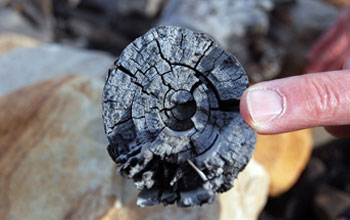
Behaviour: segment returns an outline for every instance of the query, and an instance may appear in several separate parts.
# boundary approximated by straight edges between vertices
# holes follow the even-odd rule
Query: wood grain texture
[[[231,188],[234,180],[250,159],[256,142],[256,134],[243,120],[239,112],[239,99],[248,85],[248,78],[240,64],[233,56],[222,49],[211,39],[205,35],[182,28],[162,26],[151,30],[127,46],[107,75],[103,96],[103,114],[105,130],[110,143],[108,150],[111,157],[119,166],[118,171],[123,175],[134,180],[137,188],[141,190],[137,203],[140,207],[162,203],[166,205],[177,202],[178,206],[185,207],[199,205],[213,202],[218,192],[224,192]]]

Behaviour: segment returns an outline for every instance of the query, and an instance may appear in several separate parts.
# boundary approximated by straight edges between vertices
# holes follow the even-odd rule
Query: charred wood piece
[[[225,192],[233,186],[233,181],[251,158],[256,143],[256,134],[243,120],[239,112],[239,99],[248,85],[248,77],[236,58],[219,47],[217,43],[205,35],[184,28],[164,26],[153,29],[127,46],[108,73],[103,94],[103,114],[105,129],[109,142],[108,151],[113,160],[119,165],[118,171],[125,177],[132,178],[140,191],[137,204],[142,207],[162,203],[166,205],[176,203],[181,207],[195,206],[213,202],[219,192]]]

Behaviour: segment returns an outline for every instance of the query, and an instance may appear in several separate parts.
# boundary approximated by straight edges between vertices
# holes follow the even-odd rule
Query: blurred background
[[[259,219],[263,220],[292,219],[350,219],[350,139],[334,139],[321,128],[316,128],[276,135],[259,135],[253,159],[235,182],[233,189],[221,195],[215,204],[189,209],[178,208],[173,206],[141,208],[136,207],[137,192],[131,182],[115,174],[115,166],[105,150],[107,143],[103,129],[101,107],[101,97],[105,74],[126,45],[153,27],[160,25],[171,25],[180,26],[208,34],[242,63],[252,83],[289,76],[342,69],[350,54],[350,0],[136,0],[0,0],[0,219],[158,219]]]

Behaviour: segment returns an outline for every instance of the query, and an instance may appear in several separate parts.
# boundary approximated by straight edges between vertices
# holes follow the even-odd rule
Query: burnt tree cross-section
[[[251,158],[256,143],[256,134],[243,120],[239,112],[239,99],[248,85],[248,78],[244,70],[234,56],[220,48],[217,43],[204,34],[178,27],[162,26],[153,29],[127,46],[108,73],[103,94],[103,116],[105,129],[109,142],[108,151],[113,160],[119,165],[118,170],[125,177],[132,178],[140,191],[137,203],[140,207],[161,204],[166,205],[176,203],[181,207],[195,206],[213,202],[219,192],[225,192],[233,186],[233,181]]]

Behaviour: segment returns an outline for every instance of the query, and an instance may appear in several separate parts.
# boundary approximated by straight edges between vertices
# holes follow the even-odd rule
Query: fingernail
[[[252,119],[255,126],[261,126],[267,123],[277,117],[283,114],[285,107],[285,100],[283,96],[279,91],[267,88],[263,88],[259,89],[251,89],[247,94],[247,99],[248,109]]]

